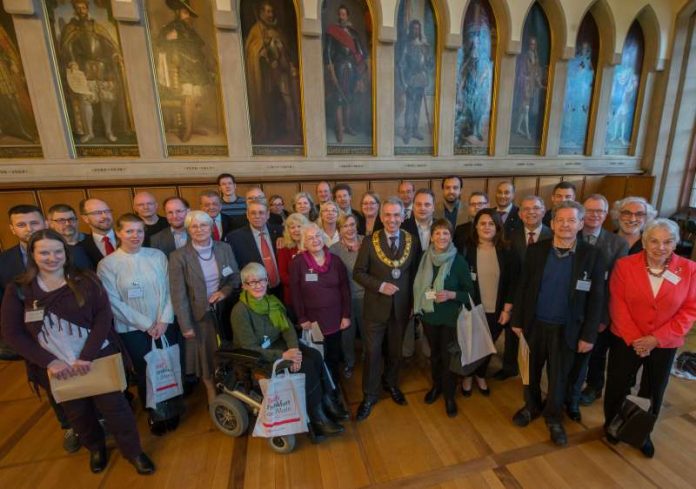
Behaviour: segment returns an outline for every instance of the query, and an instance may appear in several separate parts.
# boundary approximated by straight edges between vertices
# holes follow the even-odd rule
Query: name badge
[[[139,286],[134,286],[127,289],[127,295],[128,299],[142,298],[144,295],[144,291],[143,287]]]
[[[576,286],[576,290],[581,291],[587,292],[590,291],[591,285],[591,281],[589,280],[585,280],[579,279],[577,282]]]
[[[318,280],[318,274],[314,273],[306,273],[305,278],[306,282],[317,282]]]
[[[477,281],[477,273],[473,272],[471,272],[471,277],[472,281]]]
[[[269,337],[268,336],[264,336],[264,338],[261,344],[261,347],[264,349],[268,349],[271,345],[271,341]]]
[[[43,321],[44,317],[44,308],[36,308],[34,309],[25,311],[25,323]]]
[[[223,277],[226,277],[233,274],[233,270],[228,266],[223,267],[223,268],[221,272]]]
[[[668,270],[664,272],[663,277],[666,280],[674,285],[676,285],[680,282],[681,278],[674,273]]]
[[[605,282],[606,281],[608,280],[609,272],[607,271],[605,271],[604,278]]]
[[[429,289],[425,291],[425,298],[428,300],[436,300],[436,291],[433,289]]]

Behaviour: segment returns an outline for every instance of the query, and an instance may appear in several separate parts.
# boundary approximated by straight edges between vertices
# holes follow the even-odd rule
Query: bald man
[[[114,220],[112,211],[108,204],[100,199],[92,198],[80,201],[79,210],[81,217],[91,230],[91,234],[85,237],[78,245],[83,248],[85,252],[91,261],[95,270],[101,259],[115,251],[117,245],[116,238],[113,228]]]
[[[133,201],[133,211],[145,222],[145,235],[144,246],[150,246],[150,240],[151,236],[168,227],[168,223],[166,218],[157,214],[158,208],[158,203],[154,195],[146,191],[142,191],[135,194]]]

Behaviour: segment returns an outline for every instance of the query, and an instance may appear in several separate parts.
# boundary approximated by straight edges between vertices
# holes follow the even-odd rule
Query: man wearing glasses
[[[117,243],[115,234],[113,230],[113,217],[112,212],[107,203],[99,199],[91,198],[80,201],[79,207],[80,213],[84,222],[90,227],[91,233],[77,245],[83,248],[85,252],[91,261],[94,270],[101,259],[115,251]]]
[[[453,242],[459,253],[464,254],[467,242],[467,241],[471,235],[473,225],[473,221],[477,213],[481,210],[489,207],[489,199],[486,193],[481,191],[475,191],[470,194],[468,201],[468,212],[469,220],[465,223],[457,225],[454,232]]]
[[[83,247],[77,246],[79,242],[85,239],[86,235],[78,230],[78,220],[75,212],[73,208],[66,204],[57,204],[48,209],[48,227],[61,234],[66,241],[71,252],[72,261],[78,269],[93,269],[91,260],[87,255]]]

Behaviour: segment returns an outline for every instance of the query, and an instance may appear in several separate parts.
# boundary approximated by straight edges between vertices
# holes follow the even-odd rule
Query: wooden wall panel
[[[626,195],[626,182],[627,180],[625,176],[608,176],[604,178],[600,187],[600,193],[606,197],[610,204],[610,209],[612,204]]]
[[[112,211],[114,222],[124,213],[133,212],[132,203],[132,188],[97,188],[88,190],[88,197],[100,199],[104,201],[108,204]]]
[[[163,201],[168,197],[177,196],[177,190],[175,186],[167,186],[165,187],[137,187],[133,188],[133,195],[139,192],[144,191],[148,192],[154,195],[159,205],[158,214],[164,215],[163,205]]]
[[[291,202],[294,195],[298,192],[299,186],[297,183],[281,183],[269,183],[263,185],[263,189],[266,196],[269,200],[272,195],[277,194],[284,198],[285,210],[291,211]]]
[[[407,181],[411,182],[414,186],[416,191],[419,189],[424,188],[431,188],[431,181],[427,179],[422,179],[424,180],[401,180],[403,181]]]
[[[10,191],[6,192],[0,192],[0,209],[3,209],[0,213],[0,243],[4,251],[16,245],[18,241],[9,228],[9,218],[7,213],[12,206],[23,204],[28,204],[37,205],[35,194],[31,191]]]
[[[202,191],[209,190],[217,191],[217,187],[213,185],[207,185],[209,186],[201,185],[197,186],[178,186],[179,195],[188,201],[190,205],[192,210],[200,210],[199,199],[199,195]]]
[[[352,205],[355,210],[359,209],[360,200],[362,195],[368,190],[369,181],[338,181],[335,183],[345,183],[351,186],[353,198],[352,199]]]
[[[587,196],[597,193],[600,193],[602,181],[605,177],[600,175],[589,175],[585,177],[584,191],[583,194],[583,200],[587,198]],[[611,200],[610,205],[611,207]]]
[[[519,207],[519,205],[524,197],[530,195],[535,195],[537,190],[538,181],[538,177],[518,177],[514,179],[515,189],[515,202]]]
[[[544,201],[547,208],[551,208],[551,198],[553,187],[561,181],[561,178],[558,176],[547,176],[545,177],[540,177],[539,180],[538,190],[538,194]]]
[[[477,191],[484,191],[485,193],[487,183],[485,178],[464,178],[463,181],[462,192],[461,199],[465,205],[468,205],[468,200],[472,192]]]
[[[300,182],[300,190],[306,192],[310,194],[315,201],[316,199],[316,186],[319,181],[310,181],[306,182]],[[333,180],[328,180],[328,182],[332,188],[337,182]]]
[[[564,176],[562,180],[565,182],[570,182],[575,185],[576,189],[576,199],[578,202],[582,202],[584,193],[584,176],[580,175],[572,175],[570,176]]]
[[[627,178],[625,196],[640,196],[645,198],[649,201],[651,197],[654,181],[654,177],[650,176],[631,176]]]
[[[377,193],[382,201],[391,196],[398,196],[398,187],[401,181],[395,180],[386,180],[382,181],[371,181],[369,185],[369,189]],[[356,206],[359,206],[360,199],[363,194],[356,194],[354,191],[354,198],[353,200]]]
[[[79,224],[79,229],[86,234],[90,232],[89,228],[86,223],[82,220],[79,214],[79,205],[80,201],[86,198],[86,192],[82,189],[61,189],[51,190],[47,189],[38,191],[38,198],[45,215],[50,207],[56,204],[67,204],[74,208]]]

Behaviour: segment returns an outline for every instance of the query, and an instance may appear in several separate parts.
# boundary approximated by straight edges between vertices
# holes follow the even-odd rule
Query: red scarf
[[[325,258],[323,266],[318,265],[313,255],[308,251],[301,252],[305,262],[309,269],[317,273],[325,273],[329,270],[331,262],[331,254],[326,246],[323,249]]]

